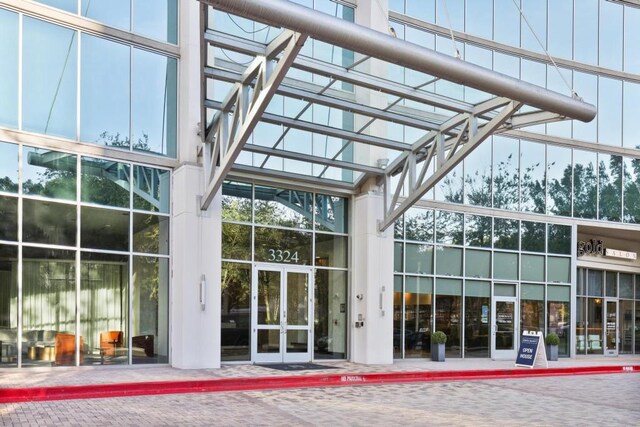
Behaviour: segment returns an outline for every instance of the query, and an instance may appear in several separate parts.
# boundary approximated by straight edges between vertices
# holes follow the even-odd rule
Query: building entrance
[[[254,265],[252,289],[252,350],[252,362],[257,363],[274,363],[307,362],[311,361],[311,326],[313,299],[311,283],[312,273],[311,268],[284,266],[265,264]]]
[[[617,334],[618,330],[617,323],[618,325],[618,300],[612,299],[605,299],[605,317],[606,321],[605,330],[605,337],[604,344],[605,342],[604,353],[605,355],[616,356],[618,355],[618,338]]]
[[[517,340],[518,328],[517,323],[519,318],[518,313],[517,297],[495,296],[492,302],[492,317],[493,321],[492,330],[492,348],[491,357],[494,359],[511,359],[515,360],[517,351]]]

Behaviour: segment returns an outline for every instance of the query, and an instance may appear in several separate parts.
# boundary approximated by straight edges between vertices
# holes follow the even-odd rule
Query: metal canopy
[[[201,0],[202,38],[203,119],[207,119],[202,149],[206,188],[201,207],[206,210],[230,169],[287,179],[298,176],[301,182],[334,183],[338,187],[350,186],[355,192],[368,178],[377,177],[385,192],[385,217],[380,224],[380,230],[386,229],[480,144],[494,133],[507,132],[517,128],[571,118],[590,122],[595,116],[595,107],[580,100],[539,87],[285,0]],[[436,89],[443,84],[458,84],[475,91],[477,103],[469,103]],[[422,82],[411,86],[398,81],[387,69],[399,66],[416,71]],[[312,58],[310,43],[314,48],[330,52],[329,59]],[[212,98],[206,96],[212,86],[216,88]],[[411,137],[397,137],[398,129]],[[208,26],[210,15],[217,25]],[[228,18],[227,26],[218,22]]]

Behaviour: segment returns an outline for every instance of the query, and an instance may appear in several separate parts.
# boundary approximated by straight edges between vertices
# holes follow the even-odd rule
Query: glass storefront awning
[[[400,39],[390,26],[388,34],[353,24],[353,9],[336,3],[332,15],[284,0],[201,0],[202,10],[203,104],[203,160],[207,188],[200,207],[205,210],[230,170],[354,191],[371,178],[377,179],[385,192],[385,217],[380,229],[385,229],[418,200],[480,143],[493,134],[532,125],[571,118],[590,122],[595,115],[595,107],[578,99],[560,94]]]

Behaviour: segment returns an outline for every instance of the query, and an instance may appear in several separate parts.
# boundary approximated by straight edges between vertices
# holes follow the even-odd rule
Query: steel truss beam
[[[495,98],[477,106],[475,113],[482,114],[490,110],[502,108],[493,118],[483,125],[478,125],[478,120],[476,114],[461,114],[445,122],[437,132],[431,132],[415,143],[412,151],[404,153],[387,169],[384,178],[384,193],[385,215],[383,220],[379,224],[379,230],[384,231],[391,225],[407,210],[423,197],[441,179],[454,168],[473,150],[502,126],[522,107],[523,103],[504,98]],[[455,127],[459,130],[456,136],[447,137],[445,133]],[[392,187],[392,177],[399,173],[399,178],[394,189]],[[400,204],[398,201],[403,190],[407,192],[405,198]],[[433,162],[435,166],[435,172],[427,176]]]
[[[201,210],[207,209],[226,176],[264,112],[293,61],[306,41],[307,35],[286,30],[268,45],[264,55],[257,56],[242,75],[241,83],[236,83],[223,102],[221,109],[216,115],[205,137],[203,155],[206,188],[201,201]]]

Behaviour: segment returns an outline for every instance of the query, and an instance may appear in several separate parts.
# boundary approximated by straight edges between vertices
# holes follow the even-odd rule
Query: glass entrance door
[[[491,357],[494,359],[516,359],[517,347],[518,315],[517,297],[494,296],[492,303],[492,350]]]
[[[618,335],[617,337],[618,329],[617,325],[618,313],[618,300],[605,299],[605,317],[606,321],[605,330],[605,342],[604,355],[618,356]]]
[[[256,363],[307,362],[311,361],[311,309],[312,305],[311,286],[311,269],[274,266],[266,265],[259,265],[254,267],[252,290],[252,360]]]

